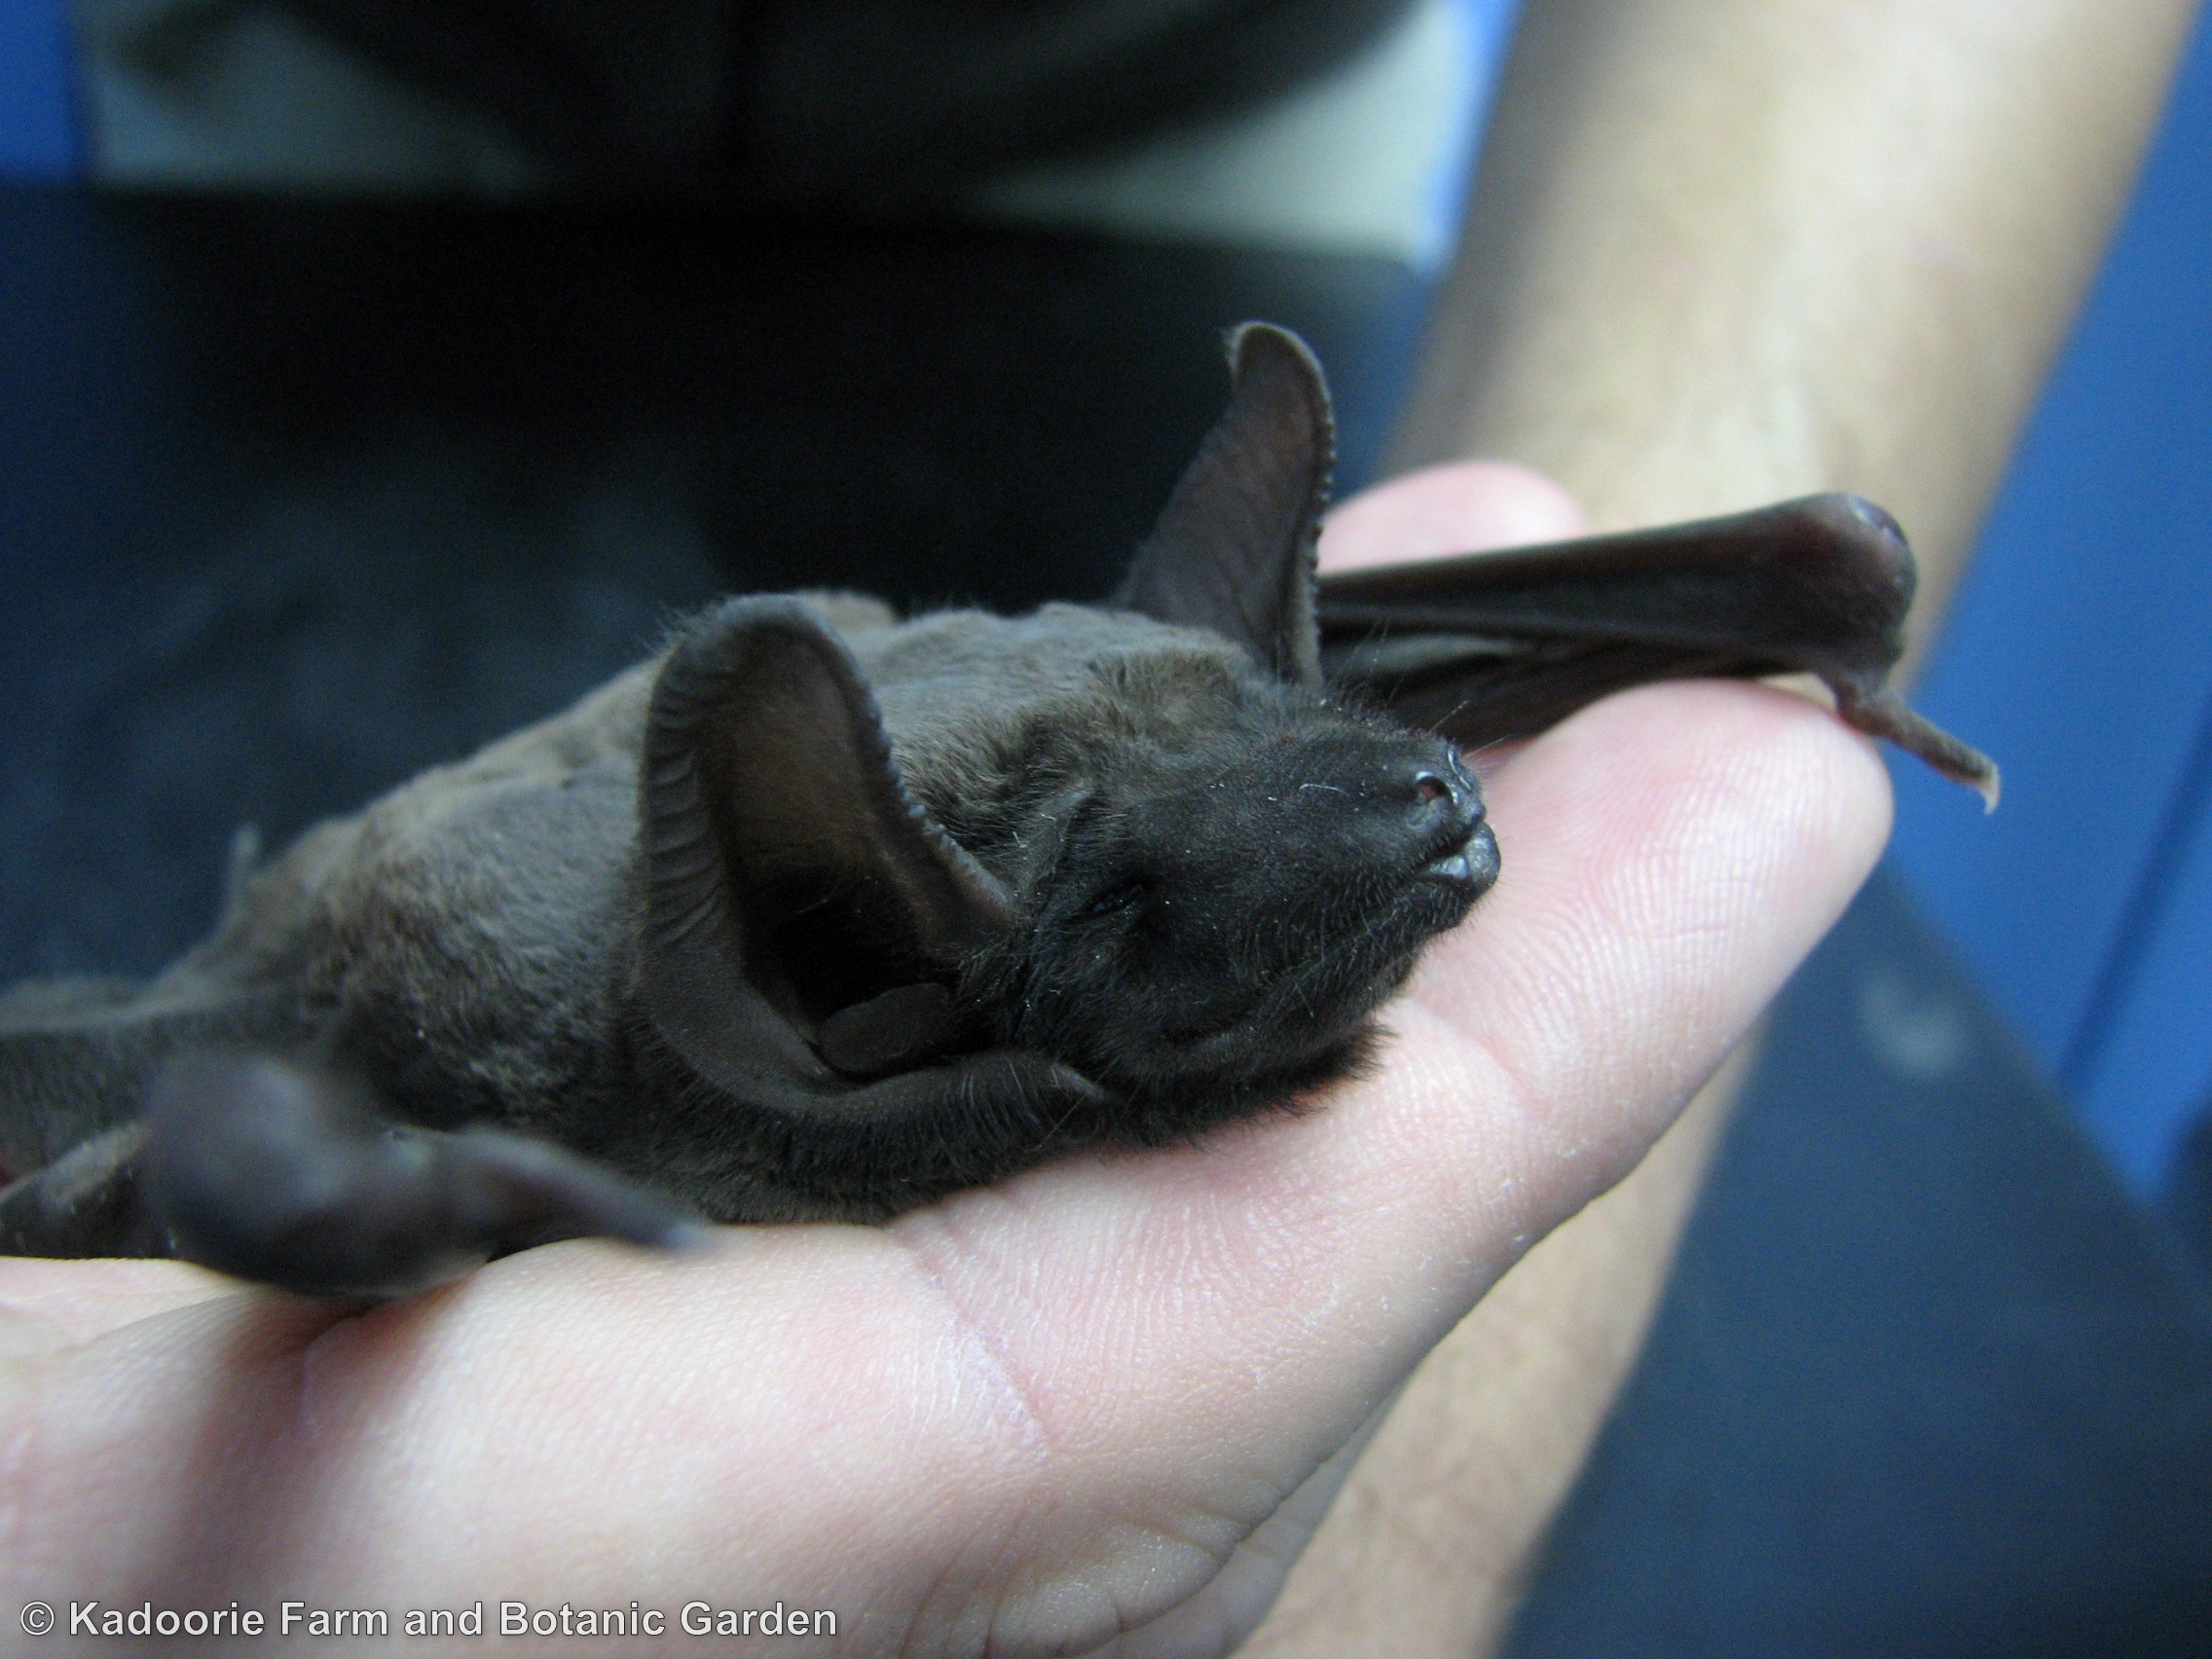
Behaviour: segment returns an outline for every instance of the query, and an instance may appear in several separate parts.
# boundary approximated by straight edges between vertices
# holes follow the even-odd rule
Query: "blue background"
[[[2078,1105],[2090,1131],[2138,1193],[2162,1187],[2180,1132],[2212,1099],[2212,37],[2201,19],[2133,201],[2005,485],[1917,700],[1926,713],[2000,756],[2006,800],[1995,818],[1915,766],[1895,766],[1900,816],[1891,859],[1911,893],[1935,916],[2027,1044]]]
[[[80,151],[74,123],[63,7],[59,0],[0,0],[0,177],[67,177],[77,166]]]

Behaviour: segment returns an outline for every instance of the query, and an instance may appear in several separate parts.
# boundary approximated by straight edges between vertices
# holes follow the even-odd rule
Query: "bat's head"
[[[1052,607],[1016,620],[953,611],[843,643],[797,601],[748,598],[709,613],[672,655],[656,685],[645,759],[646,1003],[663,1033],[703,1072],[736,1084],[771,1051],[837,1077],[880,1079],[980,1049],[1045,1055],[1125,1108],[1102,1128],[1121,1139],[1155,1140],[1291,1093],[1356,1059],[1369,1017],[1435,934],[1459,920],[1498,868],[1476,783],[1450,744],[1341,704],[1320,682],[1313,611],[1313,545],[1331,465],[1328,398],[1310,354],[1282,331],[1251,325],[1235,339],[1235,392],[1110,607]]]
[[[1006,810],[964,813],[963,836],[1013,896],[1016,921],[964,966],[959,993],[971,1024],[995,1042],[1049,1053],[1131,1102],[1138,1114],[1116,1128],[1129,1139],[1158,1139],[1341,1072],[1359,1052],[1368,1017],[1435,934],[1456,923],[1496,873],[1497,858],[1475,781],[1451,744],[1345,708],[1231,656],[1218,640],[1127,617],[1103,619],[1112,639],[1073,657],[1090,670],[1008,744]],[[1037,622],[1061,634],[1092,631],[1046,612]]]

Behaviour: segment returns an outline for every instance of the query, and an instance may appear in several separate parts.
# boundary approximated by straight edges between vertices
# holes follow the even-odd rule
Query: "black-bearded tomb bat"
[[[1010,617],[954,609],[903,620],[856,597],[737,597],[688,621],[660,653],[557,716],[314,830],[267,864],[241,858],[213,935],[148,983],[33,983],[0,998],[0,1246],[23,1254],[172,1254],[307,1292],[400,1294],[531,1243],[589,1234],[666,1242],[705,1220],[876,1219],[1086,1144],[1156,1145],[1304,1096],[1360,1062],[1378,1007],[1499,873],[1499,855],[1460,749],[1534,732],[1614,688],[1683,675],[1819,674],[1847,719],[1993,794],[1995,770],[1883,689],[1913,583],[1910,553],[1888,516],[1852,497],[1818,497],[1735,518],[1535,550],[1388,567],[1316,580],[1312,555],[1332,461],[1329,405],[1318,367],[1293,335],[1252,324],[1233,336],[1234,394],[1112,602]]]

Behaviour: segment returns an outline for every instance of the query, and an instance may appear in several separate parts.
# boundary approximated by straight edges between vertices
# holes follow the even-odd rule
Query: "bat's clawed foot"
[[[401,1296],[456,1277],[493,1256],[566,1237],[605,1235],[661,1247],[687,1242],[704,1225],[678,1201],[550,1143],[480,1125],[453,1134],[402,1124],[387,1117],[366,1086],[345,1074],[260,1053],[200,1052],[174,1059],[157,1075],[147,1096],[148,1139],[140,1163],[144,1199],[187,1260],[309,1294]]]

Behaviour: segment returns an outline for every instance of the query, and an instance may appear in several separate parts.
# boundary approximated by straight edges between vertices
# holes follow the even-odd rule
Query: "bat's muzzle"
[[[1494,884],[1501,866],[1495,836],[1487,823],[1479,823],[1463,842],[1431,860],[1419,873],[1417,879],[1440,885],[1473,900]]]

